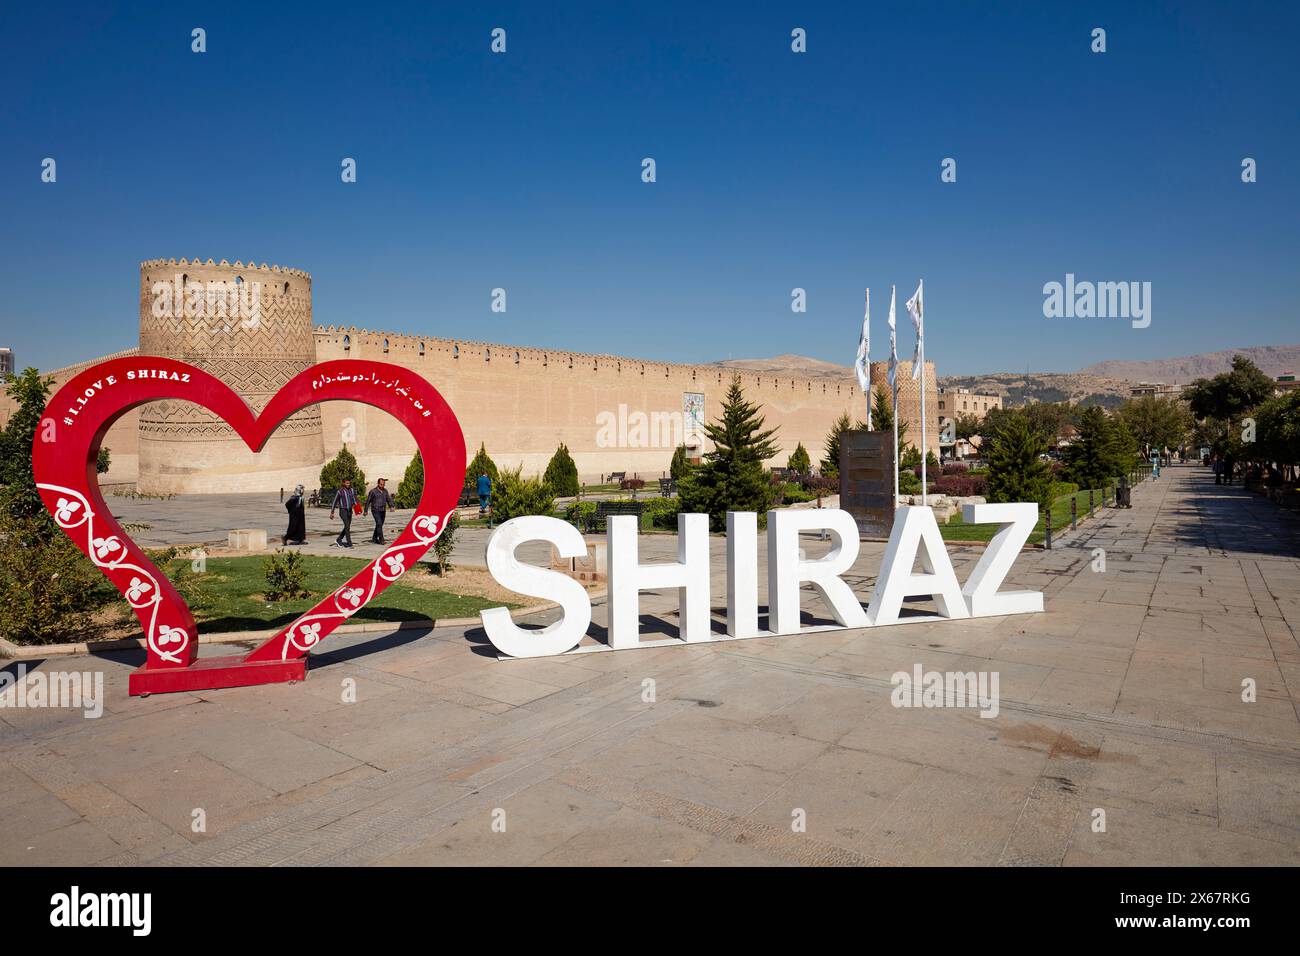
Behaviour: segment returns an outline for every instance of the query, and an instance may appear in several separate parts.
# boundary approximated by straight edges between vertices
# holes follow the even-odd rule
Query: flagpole
[[[895,333],[891,324],[891,358],[893,438],[892,454],[894,458],[893,476],[894,484],[894,509],[897,509],[899,497],[898,426],[898,394],[896,360],[896,342]],[[891,284],[891,319],[895,298],[895,287]]]
[[[870,383],[870,363],[869,354],[863,356],[867,379],[867,383],[864,393],[866,401],[866,431],[872,431]],[[864,336],[869,322],[870,304],[870,291],[869,286],[866,290],[866,301],[864,317]]]
[[[928,506],[926,461],[927,457],[927,442],[925,389],[925,370],[923,316],[923,278],[918,285],[920,314],[922,318],[922,325],[919,334],[920,380],[920,395],[922,454],[921,476],[923,492],[923,506]]]

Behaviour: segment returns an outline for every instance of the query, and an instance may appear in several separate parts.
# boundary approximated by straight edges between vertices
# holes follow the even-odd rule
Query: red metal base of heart
[[[208,373],[178,360],[140,355],[90,366],[64,385],[48,403],[32,448],[33,473],[42,499],[57,525],[117,588],[139,619],[147,647],[147,663],[129,677],[130,694],[188,691],[303,680],[308,652],[417,563],[439,537],[456,505],[464,477],[465,443],[454,413],[430,383],[405,368],[363,360],[334,360],[305,369],[284,385],[257,415],[231,388]],[[129,409],[150,401],[196,402],[226,422],[254,452],[261,450],[273,431],[296,410],[325,401],[341,400],[373,405],[392,416],[409,429],[424,465],[425,483],[412,517],[391,545],[313,607],[246,655],[198,659],[196,621],[181,595],[119,524],[100,493],[96,466],[98,450],[109,427]]]
[[[129,694],[134,696],[147,694],[206,690],[305,680],[307,668],[307,658],[303,657],[282,661],[248,661],[244,655],[197,659],[191,666],[180,668],[151,668],[146,664],[129,675]]]

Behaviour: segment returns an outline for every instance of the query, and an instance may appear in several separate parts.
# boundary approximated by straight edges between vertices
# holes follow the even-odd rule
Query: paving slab
[[[1043,589],[1046,613],[512,661],[490,653],[480,626],[330,637],[302,684],[129,698],[125,681],[139,655],[108,654],[31,663],[36,668],[97,671],[105,675],[105,714],[95,720],[65,709],[0,710],[0,864],[315,865],[1131,865],[1300,863],[1300,640],[1300,530],[1294,517],[1239,488],[1216,487],[1206,469],[1188,465],[1136,486],[1131,510],[1106,509],[1058,539],[1055,549],[1024,551],[1006,585]],[[122,520],[149,522],[148,543],[224,541],[227,525],[277,527],[283,513],[275,497],[206,496],[162,501],[109,499]],[[998,716],[967,707],[894,707],[891,676],[918,666],[939,671],[999,674]],[[846,578],[864,600],[874,584],[884,544],[866,541]],[[644,625],[670,634],[677,618],[671,592],[644,593]],[[723,619],[723,541],[710,539],[715,627]],[[486,529],[464,529],[455,560],[481,565]],[[673,560],[674,538],[654,534],[641,540],[643,561]],[[949,550],[959,577],[969,572],[981,549],[956,545]],[[804,589],[805,622],[827,619],[820,597]],[[328,554],[329,530],[312,514],[313,549]],[[603,637],[608,607],[595,600],[591,644]],[[814,558],[830,545],[809,534],[800,542]],[[760,603],[766,605],[765,556],[760,553]],[[191,827],[195,807],[207,813],[203,833]],[[1094,570],[1093,549],[1106,549],[1105,570]],[[553,610],[527,619],[538,626],[555,619]],[[524,558],[544,563],[544,547]]]

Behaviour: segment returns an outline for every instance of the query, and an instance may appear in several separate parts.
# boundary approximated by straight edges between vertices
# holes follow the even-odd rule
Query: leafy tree
[[[424,481],[424,470],[421,454],[417,451],[413,456],[405,471],[394,497],[394,508],[415,508],[419,501],[423,491]]]
[[[1234,421],[1271,397],[1274,390],[1274,382],[1245,356],[1237,355],[1232,358],[1232,369],[1208,379],[1197,379],[1186,390],[1184,396],[1188,401],[1191,412],[1199,419],[1213,419],[1224,422]]]
[[[474,485],[480,475],[485,474],[489,477],[495,489],[499,475],[497,466],[487,454],[485,448],[485,444],[481,443],[480,448],[467,467],[464,485]]]
[[[365,473],[359,466],[355,457],[344,445],[335,457],[322,468],[320,475],[320,488],[325,489],[341,489],[343,480],[349,479],[360,497],[365,486]]]
[[[1039,457],[1046,451],[1046,444],[1041,435],[1032,429],[1025,416],[1011,416],[1001,423],[988,457],[987,496],[990,502],[1036,502],[1041,512],[1050,505],[1051,472],[1048,464]]]
[[[1257,425],[1257,439],[1254,445],[1246,453],[1259,462],[1274,463],[1291,474],[1300,460],[1300,388],[1265,401],[1256,411]]]
[[[97,474],[102,474],[107,472],[111,466],[111,460],[110,449],[106,447],[102,447],[97,451],[96,470]]]
[[[0,436],[0,557],[0,636],[19,644],[59,643],[82,636],[95,625],[95,614],[118,596],[103,576],[60,529],[42,503],[32,472],[32,448],[49,395],[52,379],[42,378],[33,367],[7,379],[6,392],[18,405]]]
[[[932,450],[926,452],[925,460],[928,474],[939,468],[939,463]]]
[[[810,458],[806,449],[800,441],[794,451],[789,457],[787,463],[787,468],[792,471],[798,474],[806,474],[810,472],[811,468],[811,463]]]
[[[578,470],[565,444],[561,443],[548,465],[544,474],[544,480],[550,487],[554,495],[562,497],[576,496],[579,492]]]
[[[679,444],[675,449],[670,464],[670,477],[679,482],[688,474],[692,467],[687,454],[687,447],[683,444]]]
[[[0,508],[18,518],[36,518],[38,524],[45,525],[46,535],[61,534],[46,511],[36,487],[32,471],[32,448],[53,383],[53,378],[42,378],[35,368],[28,368],[18,375],[9,377],[6,383],[6,393],[18,406],[0,435]],[[57,421],[54,425],[56,440],[61,426]]]
[[[1148,395],[1126,401],[1118,409],[1118,414],[1131,432],[1136,442],[1144,449],[1180,448],[1185,444],[1192,427],[1192,420],[1185,404],[1178,399]]]
[[[678,488],[681,511],[709,514],[712,530],[724,530],[726,511],[754,511],[763,515],[771,504],[774,491],[764,470],[764,461],[775,456],[776,447],[773,441],[777,429],[763,429],[764,420],[758,406],[745,400],[739,377],[734,375],[724,400],[719,420],[704,426],[705,433],[714,445],[714,450],[705,454],[703,463],[691,471]]]
[[[491,502],[492,514],[496,521],[501,522],[525,515],[552,515],[554,508],[554,494],[546,481],[538,477],[522,478],[522,465],[514,469],[501,472],[498,479],[494,482]]]
[[[968,440],[973,437],[982,434],[983,421],[981,417],[971,414],[958,414],[954,421],[954,436],[960,440]]]

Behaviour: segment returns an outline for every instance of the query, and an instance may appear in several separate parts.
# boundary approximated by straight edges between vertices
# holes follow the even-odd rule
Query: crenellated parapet
[[[332,357],[352,356],[401,364],[407,361],[481,363],[499,367],[542,368],[557,374],[572,372],[587,375],[626,377],[628,381],[652,379],[668,380],[675,385],[726,386],[736,374],[747,391],[768,395],[785,392],[842,396],[846,401],[863,400],[855,377],[847,374],[843,380],[776,375],[711,365],[658,362],[609,353],[589,353],[435,336],[423,336],[354,326],[317,325],[313,331],[319,347],[327,344]]]

